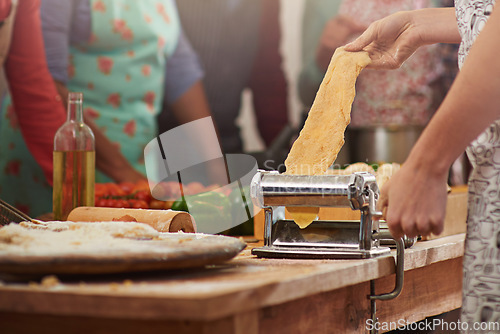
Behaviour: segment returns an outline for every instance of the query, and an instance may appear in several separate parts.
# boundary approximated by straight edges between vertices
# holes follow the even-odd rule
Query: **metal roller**
[[[350,207],[355,210],[358,210],[365,206],[369,205],[368,195],[368,191],[372,191],[375,196],[378,197],[378,187],[374,176],[368,173],[357,173],[350,175],[317,175],[313,176],[305,175],[292,175],[280,174],[276,172],[269,172],[259,171],[252,180],[251,185],[251,194],[254,204],[262,208],[278,206],[331,207]]]

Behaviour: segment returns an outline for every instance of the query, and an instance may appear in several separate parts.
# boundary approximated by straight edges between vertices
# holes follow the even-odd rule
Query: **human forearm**
[[[54,81],[55,86],[57,90],[57,91],[61,98],[61,101],[64,107],[68,106],[67,105],[68,94],[69,92],[65,84],[59,81],[55,80]]]
[[[487,126],[500,117],[500,96],[499,92],[500,82],[500,64],[497,56],[500,52],[500,42],[497,37],[497,33],[500,28],[500,13],[497,9],[492,14],[490,19],[477,39],[462,69],[442,104],[410,156],[410,160],[433,161],[436,170],[446,170],[467,145],[481,133]]]
[[[184,127],[189,131],[179,132],[178,134],[180,142],[179,142],[181,150],[187,150],[193,152],[198,152],[198,157],[199,161],[205,161],[208,174],[210,180],[204,180],[203,183],[228,184],[224,159],[222,159],[222,151],[219,143],[214,137],[214,129],[218,137],[216,125],[213,120],[201,81],[198,81],[176,101],[171,106],[172,112],[181,125],[200,120],[200,122],[195,122],[193,126]],[[166,159],[172,158],[167,154]],[[214,157],[221,157],[215,160]],[[201,120],[206,117],[206,121]]]
[[[201,81],[198,81],[190,87],[186,92],[175,101],[171,104],[172,111],[174,115],[180,124],[184,124],[198,119],[206,117],[211,116],[210,110],[205,93],[203,85]]]
[[[410,22],[416,29],[423,44],[450,43],[460,43],[461,39],[456,20],[455,10],[452,6],[448,8],[429,8],[407,12],[412,14]]]
[[[363,50],[368,52],[372,61],[369,68],[388,69],[393,69],[398,68],[420,47],[424,45],[438,43],[456,43],[460,42],[460,36],[456,22],[453,8],[429,8],[420,10],[399,12],[386,17],[371,24],[365,32],[353,42],[346,45],[345,49],[351,52],[355,52]]]

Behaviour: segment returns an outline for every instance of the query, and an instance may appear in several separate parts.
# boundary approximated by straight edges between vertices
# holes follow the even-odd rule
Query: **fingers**
[[[344,48],[347,51],[352,52],[356,52],[361,51],[367,46],[374,41],[374,30],[372,26],[369,26],[367,30],[364,31],[357,39],[352,42],[345,45]]]
[[[382,211],[390,232],[396,239],[405,235],[411,238],[421,236],[426,236],[432,234],[437,235],[441,233],[444,225],[445,211],[443,206],[438,199],[427,202],[425,198],[421,198],[420,201],[411,201],[402,199],[400,191],[399,182],[395,182],[392,178],[383,185],[381,192],[380,197],[377,203],[377,210]]]
[[[431,234],[435,234],[436,235],[442,232],[442,227],[444,224],[444,218],[437,214],[428,215],[420,214],[415,220],[415,224],[416,234],[422,236],[427,236]]]
[[[432,224],[431,233],[435,235],[438,235],[442,233],[444,228],[444,219],[441,220],[436,222]]]
[[[419,218],[415,221],[413,229],[415,235],[413,236],[407,235],[411,237],[418,236],[418,235],[425,236],[430,235],[432,231],[431,224],[429,224],[426,220],[422,218]]]
[[[371,63],[366,67],[371,68],[388,70],[391,69],[396,69],[400,67],[402,63],[397,61],[391,54],[392,50],[384,50],[380,48],[377,44],[372,43],[371,37],[367,36],[371,33],[364,32],[359,38],[352,42],[344,46],[344,50],[351,52],[366,51],[369,55],[371,59]]]
[[[404,219],[398,218],[393,213],[389,213],[386,220],[387,224],[392,235],[396,238],[400,238],[405,235],[409,237],[416,237],[420,235],[418,230],[417,225],[413,219]]]
[[[442,215],[436,215],[432,216],[429,220],[429,232],[425,235],[430,235],[431,233],[435,235],[437,235],[441,234],[444,228],[444,214]],[[420,234],[423,235],[425,234]]]
[[[391,180],[388,180],[382,188],[379,201],[377,203],[377,210],[382,212],[388,226],[390,232],[395,238],[399,238],[403,236],[403,231],[398,219],[394,219],[394,213],[390,217],[389,206],[389,192],[391,185]]]
[[[392,236],[396,239],[403,237],[405,233],[404,232],[400,224],[397,222],[390,220],[386,220],[389,230]]]
[[[387,191],[384,190],[389,189],[384,186],[380,194],[380,197],[377,203],[377,210],[380,211],[384,212],[384,211],[388,205],[388,198]],[[384,216],[385,218],[385,215]]]
[[[422,236],[427,236],[432,234],[438,235],[443,232],[444,222],[444,217],[430,217],[424,214],[421,214],[416,217],[409,216],[399,218],[390,212],[386,219],[391,234],[395,237],[401,237],[405,235],[411,238]]]
[[[402,233],[400,236],[401,237],[404,235],[411,238],[417,237],[419,234],[417,227],[417,225],[413,219],[405,219],[407,220],[402,220],[400,224]]]
[[[398,63],[394,58],[389,55],[391,54],[385,54],[375,51],[371,50],[369,45],[369,47],[365,48],[365,52],[366,50],[370,55],[370,57],[372,61],[367,67],[381,70],[389,70],[398,69],[401,65],[401,63]]]

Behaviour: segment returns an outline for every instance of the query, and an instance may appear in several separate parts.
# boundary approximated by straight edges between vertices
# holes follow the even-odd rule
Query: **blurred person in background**
[[[436,107],[433,83],[442,74],[442,67],[437,46],[428,46],[420,50],[397,71],[376,71],[364,69],[359,76],[356,85],[356,95],[352,106],[351,123],[346,130],[346,143],[335,164],[343,165],[360,161],[372,163],[389,162],[403,162],[420,133],[431,117]],[[299,80],[299,95],[304,106],[308,110],[312,103],[335,49],[356,38],[372,22],[397,11],[417,9],[436,5],[432,0],[390,0],[386,1],[364,0],[307,0],[303,20],[302,52],[303,64]],[[396,143],[399,148],[392,148]]]
[[[102,155],[96,153],[96,163],[120,154],[135,169],[130,172],[115,167],[114,161],[109,161],[108,170],[119,172],[114,181],[133,181],[144,177],[144,146],[157,135],[156,115],[160,112],[165,87],[174,90],[168,93],[173,110],[185,120],[193,120],[210,115],[201,80],[203,74],[196,57],[184,36],[173,0],[70,0],[42,0],[41,16],[48,66],[61,96],[66,97],[69,90],[83,92],[86,121],[93,124],[96,137],[105,137],[107,151]],[[9,193],[3,191],[0,196],[6,195],[15,201],[26,201],[31,207],[30,213],[35,215],[51,211],[51,188],[42,184],[30,184],[31,180],[41,173],[27,151],[17,150],[15,158],[24,166],[19,180],[10,180]],[[22,145],[22,138],[16,130],[4,122],[0,131],[8,136],[0,145]],[[32,199],[24,199],[15,191],[23,182],[36,197]],[[96,172],[96,182],[104,182],[112,180],[103,173]],[[10,100],[4,101],[4,112],[9,109]],[[8,164],[15,157],[7,156],[2,159]],[[171,79],[178,84],[167,84]],[[100,149],[96,139],[96,150]],[[169,65],[171,59],[175,67]]]
[[[240,153],[244,150],[239,126],[236,122],[240,112],[243,91],[247,88],[251,90],[258,132],[268,147],[288,122],[287,93],[287,86],[282,66],[282,59],[279,49],[281,36],[279,15],[280,7],[280,0],[178,0],[177,4],[182,24],[188,37],[199,56],[205,72],[204,83],[210,108],[219,132],[220,141],[224,153]],[[165,104],[164,109],[159,118],[160,134],[178,125],[169,105]]]
[[[15,109],[11,108],[1,115],[0,120],[1,127],[0,132],[0,197],[23,211],[31,213],[30,207],[22,199],[31,196],[31,186],[36,185],[49,188],[53,178],[52,157],[54,136],[57,130],[66,121],[66,113],[47,67],[44,50],[39,11],[40,1],[36,0],[0,0],[0,19],[2,23],[0,27],[0,60],[2,64],[2,83],[1,94],[5,95],[8,85],[12,96],[12,103]],[[38,175],[27,180],[28,186],[22,187],[18,180],[22,179],[26,167],[21,159],[16,158],[19,151],[30,152],[30,162],[39,169]],[[11,128],[26,140],[16,143],[10,141],[9,132],[3,129],[7,127]],[[13,192],[19,192],[21,196],[17,201],[7,195]]]
[[[12,105],[2,116],[0,120],[5,122],[5,126],[22,135],[25,142],[13,142],[10,131],[0,131],[0,143],[8,143],[0,152],[0,162],[4,167],[0,177],[0,192],[3,198],[22,211],[30,214],[34,212],[30,204],[39,200],[39,194],[35,191],[39,186],[50,189],[53,176],[53,157],[54,137],[57,130],[66,120],[66,111],[47,67],[40,22],[40,0],[31,1],[23,0],[18,1],[2,0],[0,4],[2,23],[0,30],[0,55],[3,66],[1,86],[0,90],[2,97],[10,90]],[[120,155],[111,155],[107,161],[100,161],[100,167],[106,167],[111,175],[124,174],[133,169]],[[31,167],[38,164],[40,168],[35,167],[39,172],[31,178],[24,178]],[[99,148],[106,147],[107,143],[98,138]],[[109,161],[115,169],[109,169]],[[18,196],[11,196],[14,192]],[[102,149],[97,153],[103,153]]]

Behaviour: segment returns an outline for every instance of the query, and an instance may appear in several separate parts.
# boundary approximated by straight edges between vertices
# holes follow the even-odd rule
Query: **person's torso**
[[[496,187],[498,177],[500,177],[500,173],[499,169],[500,161],[496,152],[500,150],[500,119],[493,123],[476,139],[472,142],[467,151],[470,160],[474,168],[469,186],[471,199],[476,195],[482,198],[487,193],[481,189],[484,189],[484,183]],[[468,54],[477,37],[485,25],[492,11],[495,4],[495,0],[455,0],[455,4],[458,26],[462,39],[459,51],[459,65],[461,68]]]
[[[459,50],[459,67],[461,68],[465,61],[469,52],[477,37],[485,25],[492,11],[495,4],[495,0],[455,0],[455,7],[459,31],[462,38]],[[494,123],[472,143],[468,149],[468,153],[472,163],[476,169],[475,177],[481,179],[492,173],[486,171],[486,169],[495,168],[493,161],[490,160],[497,155],[490,153],[496,151],[495,146],[500,145],[500,120]]]
[[[91,29],[90,38],[85,42],[72,45],[70,49],[69,86],[86,92],[85,100],[87,104],[104,105],[117,110],[123,109],[146,108],[152,113],[158,113],[164,81],[166,58],[171,55],[176,46],[179,30],[179,24],[174,5],[170,0],[90,0],[91,10]]]
[[[499,271],[491,269],[500,268],[498,253],[499,249],[500,233],[498,229],[500,218],[500,119],[493,123],[475,139],[467,149],[468,157],[474,167],[468,183],[468,204],[467,235],[465,243],[464,260],[463,303],[460,322],[470,324],[497,322],[500,316],[498,304],[499,286]],[[459,54],[459,66],[463,65],[470,50],[477,37],[485,25],[493,9],[495,0],[455,0],[456,11],[459,30],[462,38]]]
[[[237,136],[235,120],[239,113],[241,102],[241,94],[248,83],[258,46],[260,28],[261,0],[177,0],[177,4],[184,31],[199,56],[205,72],[204,83],[209,104],[220,132],[232,132]]]
[[[462,39],[459,51],[459,66],[462,66],[475,40],[481,31],[490,15],[495,4],[495,0],[455,0],[455,6],[458,26]]]
[[[91,31],[89,40],[71,46],[68,89],[84,93],[84,112],[91,116],[107,137],[121,146],[122,152],[133,165],[143,171],[143,150],[146,144],[156,136],[157,128],[155,116],[161,109],[163,94],[165,71],[167,58],[172,54],[177,44],[180,26],[174,1],[169,0],[90,0],[91,16]]]

